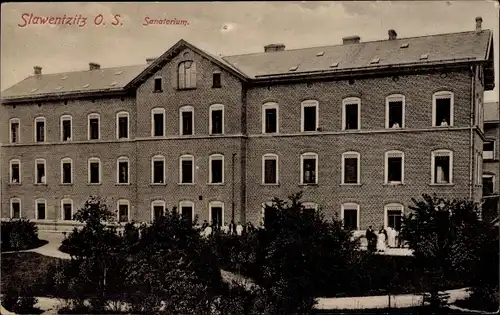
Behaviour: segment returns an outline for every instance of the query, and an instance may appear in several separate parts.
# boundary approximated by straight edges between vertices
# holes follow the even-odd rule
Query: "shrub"
[[[38,237],[38,230],[35,222],[23,219],[13,220],[0,223],[1,236],[2,240],[1,247],[2,245],[2,251],[19,250],[24,250],[32,248],[39,246],[41,242]]]
[[[17,314],[39,314],[43,312],[35,306],[38,301],[32,294],[28,289],[24,288],[22,290],[18,291],[10,289],[6,291],[2,299],[2,305],[8,310]]]

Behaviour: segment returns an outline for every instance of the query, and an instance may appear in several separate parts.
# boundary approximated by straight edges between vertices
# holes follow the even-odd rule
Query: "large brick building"
[[[370,225],[398,225],[398,219],[411,203],[411,198],[427,193],[450,197],[470,197],[478,201],[482,199],[483,144],[486,139],[483,123],[483,92],[494,88],[492,31],[482,29],[479,17],[474,31],[399,39],[395,31],[390,30],[388,39],[363,43],[358,36],[345,37],[342,45],[286,50],[283,44],[265,45],[265,52],[223,57],[213,56],[182,39],[158,58],[148,59],[146,65],[103,69],[93,62],[86,71],[42,75],[41,67],[34,67],[34,74],[3,92],[1,111],[1,218],[24,217],[49,225],[70,222],[73,214],[91,194],[106,197],[120,221],[150,221],[165,208],[179,207],[184,215],[218,223],[234,221],[262,223],[264,204],[276,197],[285,197],[301,190],[308,209],[321,208],[327,216],[339,215],[348,229],[363,229]]]

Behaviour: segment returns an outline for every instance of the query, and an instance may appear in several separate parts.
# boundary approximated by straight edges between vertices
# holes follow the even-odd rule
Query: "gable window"
[[[116,128],[117,138],[120,139],[128,139],[129,137],[129,113],[127,112],[118,112],[116,116]]]
[[[431,156],[432,176],[432,184],[452,184],[453,166],[453,153],[449,150],[437,150],[432,152]]]
[[[130,171],[129,164],[129,159],[126,157],[119,157],[117,161],[117,183],[120,184],[129,184]]]
[[[36,213],[36,219],[39,220],[45,220],[46,218],[46,200],[44,199],[37,199],[36,201],[35,199]]]
[[[213,73],[213,83],[212,88],[221,88],[221,73],[217,71]]]
[[[220,154],[214,154],[209,157],[209,173],[210,183],[213,184],[220,184],[224,183],[224,156]]]
[[[301,127],[301,132],[313,131],[317,131],[319,124],[319,119],[318,115],[319,111],[319,105],[318,101],[313,100],[309,100],[301,103],[301,113],[302,111],[301,120],[302,120]]]
[[[189,60],[180,63],[178,67],[178,88],[181,89],[196,88],[196,62]]]
[[[386,227],[390,227],[397,231],[400,231],[401,229],[403,214],[404,209],[403,205],[395,203],[396,204],[389,204],[385,205],[384,210],[385,215],[384,222],[384,226]]]
[[[210,111],[209,124],[210,134],[224,134],[224,105],[220,104],[214,104],[210,106],[209,111]]]
[[[262,133],[278,133],[279,131],[278,123],[279,119],[279,108],[277,103],[267,103],[262,106]]]
[[[483,159],[486,160],[491,160],[495,159],[495,140],[494,140],[488,139],[490,140],[484,141],[483,146]]]
[[[130,221],[129,220],[130,210],[130,202],[127,200],[118,200],[117,204],[118,212],[117,214],[118,218],[117,218],[119,223],[126,222]]]
[[[180,122],[180,134],[183,135],[193,135],[194,133],[194,108],[191,106],[184,106],[179,109]]]
[[[432,126],[444,127],[453,126],[454,97],[453,92],[444,91],[442,92],[438,92],[433,94],[432,114],[433,116]]]
[[[301,184],[318,184],[318,175],[317,177],[318,169],[318,155],[315,153],[305,153],[300,156],[301,174]]]
[[[209,219],[212,224],[213,227],[217,228],[222,226],[224,222],[224,203],[219,201],[211,201],[209,204]]]
[[[13,118],[11,119],[10,120],[10,143],[19,143],[20,141],[19,132],[20,124],[20,120],[17,118]]]
[[[342,124],[343,130],[360,130],[360,113],[361,99],[354,97],[350,97],[352,98],[347,98],[342,101],[343,109],[342,120]]]
[[[482,185],[483,197],[493,195],[495,191],[495,189],[494,185],[495,179],[494,175],[491,175],[485,174],[483,175],[482,176]]]
[[[405,95],[396,94],[395,95],[391,95],[386,98],[386,128],[395,129],[404,128],[405,120]]]
[[[184,155],[180,157],[180,166],[179,168],[180,172],[179,176],[180,180],[180,183],[185,184],[190,184],[194,183],[194,157],[191,155]]]
[[[262,180],[263,184],[278,184],[278,156],[275,154],[265,154],[262,158]]]
[[[192,222],[194,219],[194,203],[191,201],[181,201],[179,204],[179,213],[182,219],[186,221],[187,222]]]
[[[21,200],[18,198],[14,198],[10,199],[10,218],[13,219],[20,219],[21,217]]]
[[[359,205],[355,203],[344,203],[341,207],[341,219],[343,224],[343,228],[347,230],[358,230],[359,228]]]
[[[152,183],[155,184],[164,184],[165,182],[165,159],[162,155],[158,155],[153,157],[151,162],[152,166]]]
[[[100,115],[96,113],[93,113],[88,115],[88,139],[91,140],[98,140],[100,137]]]
[[[151,112],[151,135],[154,136],[160,137],[165,135],[165,109],[163,108],[153,108]]]
[[[61,219],[66,221],[69,220],[73,220],[73,203],[71,199],[62,199],[61,202]]]
[[[360,184],[360,154],[356,152],[346,152],[342,154],[342,184]]]
[[[10,161],[10,183],[13,184],[20,184],[21,182],[21,164],[20,160],[16,159],[14,159]]]
[[[71,184],[72,182],[72,159],[70,158],[63,158],[61,161],[61,183],[64,184]]]
[[[162,77],[155,77],[154,80],[154,91],[157,92],[161,92],[162,90]]]
[[[404,180],[404,153],[400,151],[389,151],[385,153],[385,170],[386,168],[385,177],[385,184],[402,184]]]
[[[64,115],[60,117],[61,125],[61,141],[71,141],[72,133],[72,117],[69,115]]]
[[[151,218],[153,222],[165,214],[165,210],[166,206],[164,201],[162,200],[156,200],[151,202],[151,213],[152,217]]]
[[[46,163],[45,159],[36,159],[35,162],[35,183],[38,184],[46,184]]]
[[[35,141],[38,142],[45,142],[45,118],[43,117],[38,117],[36,118],[35,119]]]
[[[101,174],[100,159],[98,158],[89,158],[88,161],[88,183],[93,184],[100,184],[101,182]]]

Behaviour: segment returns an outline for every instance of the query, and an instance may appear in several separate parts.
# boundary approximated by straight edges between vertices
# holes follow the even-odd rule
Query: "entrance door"
[[[212,225],[215,229],[216,228],[220,227],[223,223],[223,211],[222,207],[217,206],[213,206],[211,209],[211,217]]]

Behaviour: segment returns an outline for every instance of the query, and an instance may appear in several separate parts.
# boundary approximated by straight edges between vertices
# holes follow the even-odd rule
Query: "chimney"
[[[100,65],[98,63],[94,63],[93,62],[89,63],[89,70],[98,70],[100,69]]]
[[[41,75],[42,73],[42,67],[38,66],[34,66],[33,69],[34,67],[34,75],[37,76]]]
[[[356,35],[352,36],[344,37],[342,39],[344,45],[348,44],[352,44],[359,43],[360,41],[360,37]]]
[[[157,58],[155,57],[150,57],[152,58],[147,58],[146,61],[148,65],[149,65],[154,62]]]
[[[284,51],[285,49],[285,45],[283,44],[269,44],[265,46],[264,47],[265,52],[269,52]]]
[[[389,38],[389,40],[396,40],[397,38],[397,34],[395,30],[394,29],[390,29],[388,32]]]
[[[476,33],[480,33],[482,30],[482,17],[479,16],[475,18],[476,24]]]

